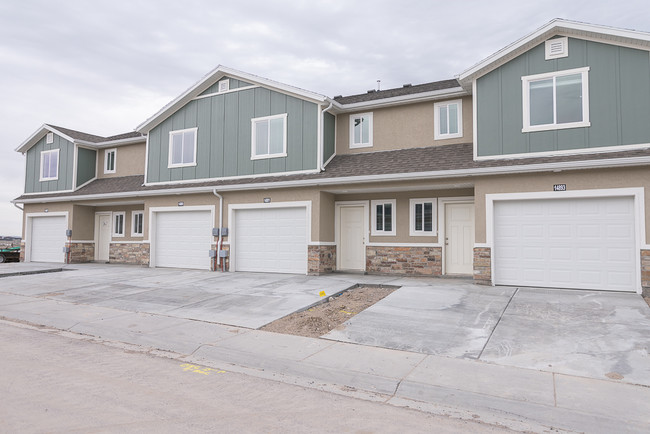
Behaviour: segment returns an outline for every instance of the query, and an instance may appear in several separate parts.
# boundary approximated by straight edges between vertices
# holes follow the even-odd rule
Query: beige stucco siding
[[[647,167],[637,168],[609,169],[582,170],[578,171],[566,171],[555,173],[538,173],[487,177],[476,180],[475,189],[475,213],[476,219],[475,242],[480,243],[486,243],[486,213],[485,194],[533,192],[552,192],[553,184],[566,184],[568,191],[600,189],[641,187],[645,188],[645,222],[646,242],[647,244],[650,225],[647,217],[650,210],[650,178]],[[561,198],[563,193],[558,192],[556,197]]]
[[[73,240],[80,241],[89,241],[94,240],[94,223],[95,211],[94,207],[74,205],[73,208],[73,213],[74,217],[72,222]]]
[[[126,176],[137,175],[144,175],[146,146],[144,142],[136,144],[120,146],[116,148],[116,173],[104,173],[105,148],[98,150],[98,178],[106,178]]]
[[[337,115],[336,140],[336,154],[344,154],[402,149],[408,148],[463,143],[468,143],[472,141],[473,128],[472,117],[472,102],[471,97],[464,97],[462,107],[463,134],[461,138],[442,140],[434,140],[434,101],[369,110],[362,110],[354,114],[373,112],[373,147],[350,149],[349,130],[350,114],[346,113]]]

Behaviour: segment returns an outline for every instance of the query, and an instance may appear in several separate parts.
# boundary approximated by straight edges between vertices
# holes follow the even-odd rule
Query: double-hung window
[[[168,167],[171,168],[175,167],[196,166],[197,129],[198,128],[182,129],[169,132],[169,148]]]
[[[125,212],[113,212],[113,228],[112,235],[115,237],[125,237]]]
[[[131,232],[132,237],[139,237],[143,236],[144,211],[132,211]]]
[[[371,201],[372,215],[372,226],[371,235],[389,235],[394,236],[396,233],[396,218],[395,214],[396,206],[396,199],[390,199],[388,200],[375,200]]]
[[[589,67],[575,69],[522,77],[523,105],[523,125],[522,132],[528,132],[583,127],[589,127],[588,77]]]
[[[410,236],[435,236],[437,233],[437,199],[433,198],[431,199],[410,199]]]
[[[436,140],[459,138],[463,136],[462,123],[462,100],[454,100],[452,101],[447,101],[434,104],[434,123],[435,127],[434,138]]]
[[[364,113],[362,114],[358,114],[350,115],[350,148],[373,147],[373,113]]]
[[[41,156],[40,167],[40,181],[58,180],[58,171],[59,149],[52,149],[54,150],[42,151],[40,155]]]
[[[251,159],[260,159],[282,157],[287,156],[287,114],[282,114],[251,119],[252,127],[252,140]]]
[[[104,173],[107,174],[116,172],[116,149],[106,149],[104,157]]]

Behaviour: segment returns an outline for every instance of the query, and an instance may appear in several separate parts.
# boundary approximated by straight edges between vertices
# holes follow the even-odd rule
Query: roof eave
[[[76,141],[68,135],[63,133],[55,128],[47,124],[43,124],[41,127],[36,130],[33,134],[14,150],[15,152],[26,153],[29,149],[35,145],[37,141],[41,138],[44,131],[56,133],[58,135],[69,141],[74,143]]]
[[[369,109],[380,108],[386,106],[405,104],[409,103],[429,101],[454,97],[471,95],[471,93],[459,86],[457,87],[413,94],[381,99],[348,104],[341,104],[335,101],[334,106],[337,112],[341,113],[348,112],[357,111],[361,109]]]

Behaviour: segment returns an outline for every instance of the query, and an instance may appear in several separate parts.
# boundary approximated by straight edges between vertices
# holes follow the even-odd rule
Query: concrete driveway
[[[326,339],[449,357],[478,360],[498,364],[596,378],[604,378],[650,386],[650,309],[639,295],[590,291],[478,286],[469,280],[332,274],[321,277],[258,273],[213,273],[204,271],[149,268],[99,264],[63,265],[65,271],[0,278],[0,316],[15,317],[11,312],[20,312],[20,318],[40,325],[39,319],[46,314],[64,329],[75,326],[65,315],[70,305],[82,310],[87,319],[121,327],[120,312],[135,312],[165,316],[172,327],[180,318],[255,329],[321,300],[320,291],[332,295],[360,282],[401,286],[398,290],[327,335]],[[38,301],[45,299],[65,304],[46,313],[41,312]],[[27,268],[27,264],[3,264],[0,274]]]

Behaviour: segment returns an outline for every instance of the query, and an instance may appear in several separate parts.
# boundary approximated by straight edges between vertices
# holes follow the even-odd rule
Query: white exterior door
[[[210,260],[209,253],[211,249],[213,237],[212,236],[213,219],[211,211],[192,211],[168,211],[155,213],[155,222],[154,265],[158,267],[186,268],[197,269],[210,269]]]
[[[339,260],[338,269],[343,270],[365,271],[365,224],[366,214],[364,206],[341,206],[339,212],[339,239],[337,240],[338,248],[338,256]]]
[[[63,251],[66,241],[67,220],[65,216],[49,216],[45,217],[31,217],[30,256],[30,261],[37,262],[50,262],[61,263],[65,262],[65,254]]]
[[[234,239],[235,271],[271,272],[307,274],[307,245],[308,239],[307,226],[307,213],[305,207],[287,208],[239,209],[235,210],[235,235]]]
[[[496,284],[564,288],[634,291],[636,279],[636,255],[634,201],[632,197],[609,197],[603,198],[550,199],[494,202],[494,280]]]
[[[111,236],[111,214],[97,214],[96,225],[97,223],[96,236],[96,247],[95,260],[100,261],[109,261],[109,255]]]
[[[473,274],[474,223],[474,203],[447,203],[445,206],[445,268],[446,274]]]

